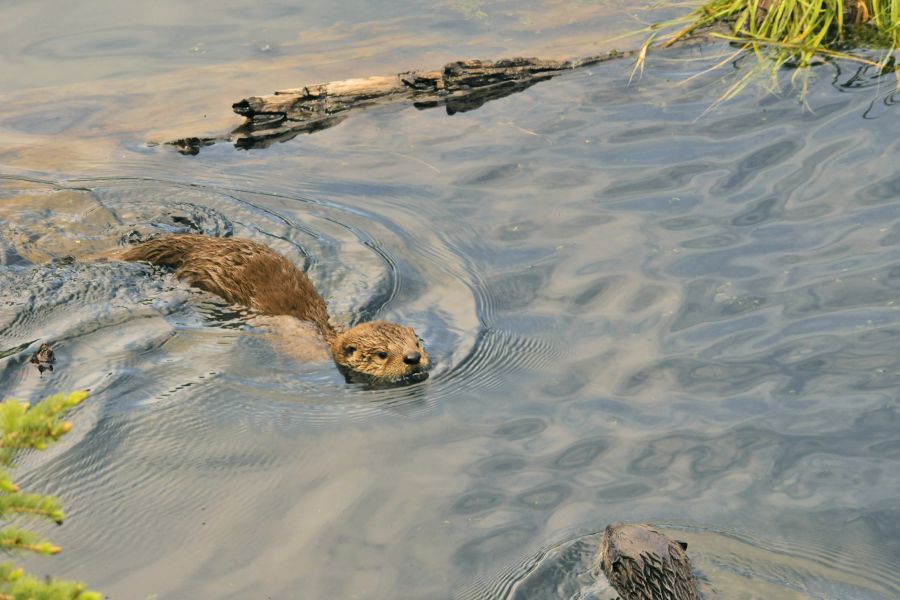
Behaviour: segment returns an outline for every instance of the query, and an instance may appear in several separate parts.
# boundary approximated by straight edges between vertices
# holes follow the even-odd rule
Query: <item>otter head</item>
[[[333,356],[337,365],[349,382],[362,382],[376,384],[391,384],[421,381],[427,378],[430,359],[414,329],[383,321],[374,321],[360,324],[346,331],[338,333],[331,342]]]

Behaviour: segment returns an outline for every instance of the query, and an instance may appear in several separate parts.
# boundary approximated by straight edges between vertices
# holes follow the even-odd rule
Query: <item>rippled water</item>
[[[709,113],[733,69],[681,83],[730,50],[710,45],[673,51],[650,62],[642,79],[626,87],[630,64],[614,62],[572,73],[456,116],[396,106],[353,116],[338,127],[259,151],[241,152],[220,144],[188,158],[114,123],[101,135],[76,112],[81,102],[113,103],[75,95],[56,104],[62,129],[39,130],[45,107],[7,103],[0,137],[0,395],[35,400],[51,392],[91,387],[92,397],[73,416],[74,430],[58,448],[25,458],[18,475],[29,488],[60,494],[69,510],[66,525],[48,531],[66,550],[56,558],[28,563],[35,572],[88,581],[114,598],[614,598],[615,592],[591,575],[598,533],[612,520],[650,521],[687,542],[707,598],[895,598],[900,596],[900,422],[896,392],[900,378],[900,186],[893,167],[898,144],[893,83],[844,64],[817,67],[805,108],[794,95],[767,96],[751,91]],[[401,389],[373,390],[346,384],[330,363],[297,364],[278,355],[237,310],[148,266],[79,260],[148,232],[188,230],[255,238],[306,266],[339,322],[387,317],[416,327],[437,365],[429,381]],[[40,376],[26,361],[42,339],[55,343],[57,368]],[[49,65],[50,46],[75,43],[63,35],[34,44]],[[477,13],[458,12],[463,33],[483,26]],[[11,123],[23,124],[27,143],[12,143]],[[167,38],[148,32],[142,44],[164,48]],[[111,40],[110,58],[124,50]]]

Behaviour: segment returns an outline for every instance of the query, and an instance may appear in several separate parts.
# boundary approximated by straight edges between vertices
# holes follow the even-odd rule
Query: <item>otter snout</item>
[[[410,365],[418,365],[421,360],[421,356],[420,352],[416,351],[410,351],[404,355],[403,360],[404,363]]]

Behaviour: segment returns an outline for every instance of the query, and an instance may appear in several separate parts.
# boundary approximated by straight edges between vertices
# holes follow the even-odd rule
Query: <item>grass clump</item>
[[[727,40],[738,48],[719,64],[723,65],[750,51],[760,58],[760,64],[770,72],[773,82],[777,82],[777,72],[782,66],[803,67],[811,65],[818,58],[842,58],[875,67],[884,72],[896,72],[894,54],[900,47],[900,0],[707,0],[684,17],[656,25],[657,31],[645,46],[648,47],[663,30],[676,30],[660,43],[660,47],[667,47],[702,30],[706,36]],[[746,85],[757,72],[753,70],[733,84],[720,101],[730,98]],[[850,48],[880,48],[883,53],[880,60],[849,53]]]
[[[58,554],[62,549],[36,533],[8,525],[11,520],[17,518],[39,518],[62,524],[64,516],[61,504],[56,498],[22,491],[13,481],[8,471],[16,455],[24,449],[43,450],[71,430],[72,424],[61,420],[63,413],[81,403],[88,396],[87,392],[76,392],[68,395],[63,394],[52,396],[33,406],[13,400],[0,402],[0,518],[5,524],[0,530],[0,551],[10,554],[34,553],[48,555]],[[83,584],[52,580],[42,580],[26,574],[22,569],[8,563],[0,563],[0,600],[101,600],[102,595],[87,590]]]
[[[752,45],[763,45],[786,50],[795,56],[801,66],[807,65],[815,54],[834,52],[848,40],[848,32],[853,32],[853,38],[864,38],[871,44],[881,46],[891,51],[900,49],[900,0],[708,0],[683,19],[689,23],[662,45],[666,46],[698,30],[724,23],[730,24],[731,34],[711,34]],[[869,32],[861,37],[858,28],[865,28]]]

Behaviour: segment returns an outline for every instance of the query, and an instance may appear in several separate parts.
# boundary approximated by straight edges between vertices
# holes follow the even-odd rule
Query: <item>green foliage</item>
[[[10,467],[17,451],[28,449],[42,450],[71,430],[72,424],[61,420],[62,413],[84,401],[88,392],[76,392],[71,394],[52,396],[33,406],[12,400],[0,403],[0,518],[7,522],[13,517],[42,518],[61,524],[64,517],[61,504],[56,498],[21,491],[4,467]],[[40,580],[26,574],[20,569],[8,563],[0,563],[0,600],[102,600],[100,594],[86,590],[83,584],[50,580]],[[0,550],[9,554],[33,553],[51,555],[59,553],[61,549],[42,537],[29,531],[8,526],[0,530]]]
[[[660,46],[665,47],[699,30],[705,30],[709,36],[728,40],[739,48],[716,66],[730,63],[742,54],[752,52],[759,58],[760,69],[748,72],[720,98],[720,102],[734,96],[761,71],[769,73],[773,87],[777,87],[777,73],[786,64],[806,68],[817,56],[850,60],[878,68],[886,72],[895,71],[893,55],[900,47],[900,0],[706,0],[687,16],[653,26],[654,31],[675,30]],[[843,49],[859,47],[879,48],[883,50],[882,59],[875,60],[849,53]],[[795,71],[795,80],[801,71]]]
[[[857,32],[866,31],[867,35],[856,34],[856,39],[865,39],[870,43],[878,43],[891,52],[900,48],[900,0],[709,0],[695,9],[685,20],[689,24],[675,34],[668,44],[697,30],[724,23],[729,24],[730,33],[718,35],[730,40],[749,44],[755,49],[764,46],[774,48],[790,55],[802,66],[809,64],[814,55],[834,53],[849,31]]]
[[[13,567],[12,565],[0,563],[0,600],[102,600],[102,595],[98,593],[87,591],[83,584],[51,580],[46,582],[24,573],[22,569]]]

